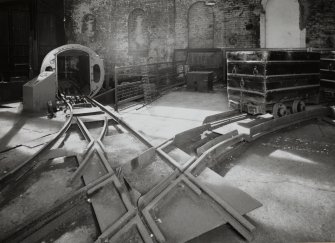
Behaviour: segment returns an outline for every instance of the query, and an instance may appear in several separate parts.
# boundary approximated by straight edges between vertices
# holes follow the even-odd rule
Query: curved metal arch
[[[56,71],[57,67],[57,57],[58,55],[67,51],[74,50],[82,51],[88,54],[89,54],[90,66],[90,94],[87,96],[91,97],[95,96],[99,91],[102,88],[104,80],[105,73],[103,60],[100,58],[98,54],[91,49],[85,46],[78,44],[68,44],[59,47],[49,52],[45,57],[42,63],[41,67],[40,72],[43,72],[47,70],[52,71]],[[100,76],[98,81],[94,81],[93,70],[93,66],[98,65],[100,69]]]

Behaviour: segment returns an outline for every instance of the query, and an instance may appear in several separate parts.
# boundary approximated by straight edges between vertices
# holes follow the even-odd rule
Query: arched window
[[[128,36],[129,54],[131,55],[142,56],[146,56],[148,55],[149,47],[149,40],[148,25],[144,10],[140,9],[135,9],[130,13],[128,21]]]
[[[265,7],[266,14],[265,19],[265,43],[267,48],[294,48],[305,47],[305,42],[304,37],[301,30],[299,26],[300,18],[300,6],[298,0],[268,0]]]
[[[214,48],[214,15],[212,7],[205,4],[205,2],[197,2],[191,6],[189,10],[188,17],[188,26],[189,30],[188,37],[188,42],[189,48]]]

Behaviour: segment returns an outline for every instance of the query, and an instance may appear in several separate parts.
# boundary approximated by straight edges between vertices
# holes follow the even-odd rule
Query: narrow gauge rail
[[[22,210],[20,216],[8,217],[11,221],[0,235],[1,242],[50,242],[71,232],[80,232],[91,241],[102,242],[125,242],[129,241],[158,242],[184,242],[217,227],[222,224],[228,223],[247,240],[252,240],[252,233],[255,228],[243,215],[261,206],[259,202],[240,190],[222,184],[220,193],[207,182],[208,176],[221,179],[207,167],[230,153],[231,149],[278,129],[309,119],[329,116],[332,109],[325,107],[276,119],[268,118],[259,118],[244,123],[243,128],[230,130],[225,128],[237,123],[251,118],[247,115],[234,111],[207,118],[203,126],[178,134],[174,138],[155,148],[145,137],[135,131],[112,110],[87,97],[82,97],[87,108],[77,109],[67,102],[69,116],[62,129],[39,151],[31,158],[0,179],[0,212],[6,210],[10,212],[11,207],[21,207],[24,202],[31,200],[31,193],[36,198]],[[42,177],[46,181],[45,188],[35,186]],[[189,209],[194,213],[185,215]],[[237,193],[231,194],[231,189]]]

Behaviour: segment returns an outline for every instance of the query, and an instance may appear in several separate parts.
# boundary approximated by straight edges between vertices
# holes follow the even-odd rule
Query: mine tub
[[[335,51],[331,51],[327,52],[323,52],[321,55],[320,71],[321,77],[320,83],[321,89],[321,91],[323,95],[326,100],[335,101]]]
[[[227,69],[228,87],[227,85],[229,104],[231,108],[247,112],[251,114],[264,114],[268,112],[272,113],[276,117],[284,116],[289,113],[294,113],[305,110],[305,103],[318,103],[319,98],[320,80],[320,54],[311,52],[287,50],[288,51],[278,51],[262,50],[260,51],[243,51],[227,52]]]

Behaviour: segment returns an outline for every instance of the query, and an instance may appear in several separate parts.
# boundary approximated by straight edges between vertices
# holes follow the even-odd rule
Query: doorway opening
[[[89,95],[91,90],[90,89],[90,59],[89,54],[83,51],[79,50],[68,50],[57,55],[57,69],[58,87],[60,92],[69,95]]]
[[[305,42],[305,38],[304,31],[300,31],[300,5],[298,0],[267,0],[265,7],[265,48],[303,48],[306,46]]]
[[[188,17],[188,44],[189,48],[214,48],[214,14],[212,6],[208,6],[203,2],[197,2],[191,6],[189,10]]]

